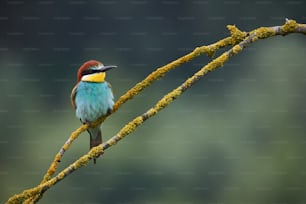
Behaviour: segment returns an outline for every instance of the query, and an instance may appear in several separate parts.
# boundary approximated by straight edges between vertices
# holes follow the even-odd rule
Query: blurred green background
[[[127,138],[106,152],[96,165],[90,164],[71,175],[46,192],[40,203],[126,203],[190,203],[306,203],[306,166],[305,161],[306,145],[305,126],[306,116],[305,93],[306,71],[306,36],[295,34],[284,37],[277,37],[257,42],[232,59],[222,68],[210,73],[163,111],[146,122]],[[183,1],[170,0],[160,1],[137,0],[133,1],[22,1],[9,0],[0,2],[0,89],[1,93],[0,108],[0,203],[4,202],[13,194],[37,185],[57,152],[73,130],[80,125],[70,104],[70,93],[75,82],[77,69],[85,61],[91,59],[101,60],[105,64],[116,64],[118,68],[108,72],[107,79],[112,84],[116,99],[136,83],[157,68],[187,53],[198,46],[210,44],[227,36],[226,24],[233,24],[246,31],[262,26],[282,25],[286,17],[295,19],[302,24],[306,21],[304,1]],[[125,105],[115,114],[108,118],[103,127],[104,140],[110,138],[126,123],[152,106],[158,99],[181,83],[209,61],[205,55],[172,71]],[[89,145],[89,136],[85,132],[74,143],[72,147],[65,155],[58,168],[62,169],[88,151]]]

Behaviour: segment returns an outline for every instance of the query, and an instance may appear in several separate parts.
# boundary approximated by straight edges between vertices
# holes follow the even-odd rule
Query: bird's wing
[[[110,83],[108,81],[107,84],[111,91],[112,91],[112,87]]]
[[[108,82],[107,83],[107,84],[110,89],[112,93],[113,96],[113,92],[111,84]],[[113,97],[113,99],[114,99],[114,98]]]
[[[76,84],[72,90],[70,98],[71,99],[71,103],[74,109],[76,109],[75,99],[77,87],[78,84]]]

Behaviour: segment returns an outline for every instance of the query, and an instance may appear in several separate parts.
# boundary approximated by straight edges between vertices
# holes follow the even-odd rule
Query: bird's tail
[[[90,135],[90,149],[101,144],[102,144],[102,134],[100,126],[97,126],[93,128],[88,128],[88,131]],[[94,158],[94,165],[96,162],[96,158]]]

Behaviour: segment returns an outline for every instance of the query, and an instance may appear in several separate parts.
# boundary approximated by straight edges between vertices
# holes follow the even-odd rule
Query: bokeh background
[[[40,203],[148,203],[152,204],[167,203],[306,203],[306,130],[305,126],[306,116],[305,94],[306,80],[306,38],[302,35],[294,34],[284,37],[277,37],[257,42],[229,61],[222,68],[210,73],[163,111],[149,120],[117,145],[109,149],[96,165],[90,164],[66,178],[47,192]],[[72,131],[80,125],[70,104],[70,92],[75,83],[77,69],[85,61],[91,59],[101,60],[106,64],[115,64],[119,67],[109,72],[106,79],[112,83],[116,99],[131,87],[157,68],[189,52],[198,46],[210,44],[229,35],[225,25],[234,24],[242,30],[248,31],[261,26],[283,25],[286,17],[295,19],[301,23],[306,22],[305,1],[294,0],[250,1],[223,1],[201,0],[192,1],[162,0],[155,1],[143,0],[58,1],[48,0],[36,1],[9,0],[0,2],[0,130],[0,203],[4,202],[13,194],[34,186],[39,183],[53,158]],[[210,60],[205,55],[172,71],[125,105],[105,122],[103,129],[104,139],[110,138],[126,123],[152,106],[158,99],[181,83]],[[65,155],[58,169],[62,169],[88,151],[89,141],[87,133],[83,133]]]

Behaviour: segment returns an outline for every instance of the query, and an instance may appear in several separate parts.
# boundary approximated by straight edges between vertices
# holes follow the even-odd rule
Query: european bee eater
[[[71,102],[76,111],[76,117],[79,118],[82,123],[87,123],[89,126],[88,130],[87,130],[90,135],[90,148],[97,146],[102,143],[102,138],[101,125],[93,128],[89,125],[95,121],[101,116],[105,115],[113,109],[114,101],[113,93],[111,87],[109,83],[105,81],[106,72],[112,68],[117,67],[113,65],[105,66],[100,62],[95,60],[91,60],[84,63],[79,69],[77,73],[77,80],[76,84],[72,90],[71,97]],[[96,163],[96,159],[94,159],[94,163]]]

